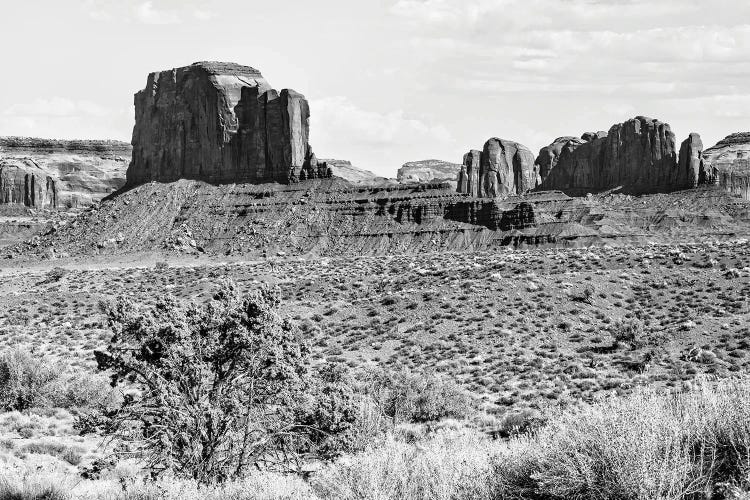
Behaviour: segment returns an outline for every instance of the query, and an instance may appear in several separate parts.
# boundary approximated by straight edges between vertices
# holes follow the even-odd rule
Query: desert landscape
[[[678,136],[666,121],[626,112],[605,131],[598,125],[528,147],[512,136],[477,137],[460,146],[463,156],[404,160],[386,167],[336,155],[324,133],[340,117],[329,110],[337,102],[351,120],[375,115],[356,111],[346,98],[312,99],[293,89],[276,90],[250,59],[236,62],[202,61],[149,73],[133,98],[131,142],[106,138],[55,139],[7,134],[0,137],[0,500],[339,500],[709,500],[750,498],[750,132],[722,128],[722,139],[705,144],[698,130]],[[119,14],[126,25],[142,21],[169,32],[186,23],[214,20],[209,13],[149,2]],[[442,129],[391,112],[383,121],[387,144],[406,149],[393,129],[449,143]],[[430,7],[425,26],[463,13],[448,1],[396,2],[389,15]],[[498,5],[469,2],[476,35]],[[592,2],[580,18],[607,16],[613,7]],[[748,109],[738,108],[726,123],[746,123]],[[89,103],[78,107],[98,118],[108,115]],[[551,0],[533,8],[537,14],[558,8]],[[3,120],[19,107],[0,114],[0,133],[8,129]],[[64,110],[28,116],[68,117]],[[501,128],[491,117],[474,119]],[[325,148],[312,150],[319,136]]]

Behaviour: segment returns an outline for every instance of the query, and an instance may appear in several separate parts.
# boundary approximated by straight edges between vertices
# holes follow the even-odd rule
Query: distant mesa
[[[332,159],[319,159],[318,161],[326,164],[330,169],[333,176],[337,177],[356,184],[365,184],[369,185],[378,184],[392,184],[396,181],[379,176],[371,171],[352,165],[351,161]]]
[[[332,172],[324,161],[319,163],[308,142],[310,112],[308,102],[302,94],[288,88],[278,92],[271,87],[257,69],[232,63],[214,62],[198,62],[189,66],[149,74],[145,89],[135,95],[136,122],[133,133],[133,157],[127,172],[127,185],[131,187],[151,181],[170,182],[180,179],[200,180],[215,184],[276,182],[291,183],[311,178],[332,176]]]
[[[397,176],[397,180],[402,183],[418,183],[439,182],[441,181],[450,183],[455,188],[458,175],[463,165],[440,160],[432,159],[419,161],[407,162],[398,170]]]
[[[16,205],[30,208],[45,209],[55,209],[57,205],[57,192],[54,180],[43,170],[30,159],[0,159],[0,205]]]
[[[32,208],[63,209],[89,206],[112,193],[124,185],[126,168],[131,156],[131,145],[125,142],[106,140],[65,140],[22,137],[0,137],[0,167],[2,180],[0,184],[0,204]]]
[[[714,146],[704,151],[703,155],[706,161],[710,163],[713,168],[714,178],[709,180],[719,185],[727,191],[741,196],[745,199],[750,199],[750,132],[741,132],[729,135]]]
[[[459,174],[457,192],[474,197],[505,197],[524,194],[530,191],[560,191],[569,196],[582,196],[614,190],[633,195],[663,193],[694,188],[701,185],[722,184],[747,198],[750,190],[745,180],[750,176],[738,172],[750,172],[750,134],[735,134],[710,150],[705,150],[699,134],[693,132],[678,147],[675,136],[668,124],[652,118],[640,116],[612,126],[608,131],[586,132],[579,136],[562,136],[541,149],[535,161],[527,148],[515,142],[496,138],[489,139],[482,150],[472,150],[464,156],[464,163]],[[724,166],[720,167],[718,158],[723,158]]]
[[[606,191],[618,188],[624,194],[639,194],[660,193],[693,188],[702,183],[707,183],[713,176],[710,164],[704,159],[702,142],[698,134],[690,134],[678,151],[675,136],[669,125],[658,120],[640,116],[620,124],[613,125],[608,132],[585,133],[580,137],[561,137],[541,150],[535,162],[542,182],[538,190],[560,190],[571,196],[578,196]]]
[[[486,142],[482,151],[472,150],[466,154],[459,174],[457,192],[467,194],[476,197],[502,197],[514,195],[521,195],[538,186],[539,182],[539,177],[535,167],[533,154],[527,147],[516,142],[498,138],[491,138]]]

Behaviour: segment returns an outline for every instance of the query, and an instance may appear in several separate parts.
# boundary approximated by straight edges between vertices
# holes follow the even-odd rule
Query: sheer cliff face
[[[50,178],[54,188],[54,196],[48,195],[47,200],[54,199],[56,208],[61,209],[88,206],[111,194],[125,184],[125,171],[131,156],[131,146],[127,143],[115,141],[80,140],[61,140],[20,137],[0,137],[0,161],[7,166],[11,164],[25,170],[30,169],[36,179]],[[0,203],[18,203],[18,196],[4,196]],[[47,201],[46,208],[51,205]],[[35,186],[41,185],[35,182]]]
[[[705,169],[703,158],[702,144],[697,134],[692,134],[682,145],[681,150],[677,150],[675,137],[668,124],[645,117],[638,117],[613,126],[607,134],[602,132],[584,134],[581,139],[569,137],[560,138],[547,147],[542,149],[536,163],[543,181],[540,190],[560,190],[569,195],[577,196],[604,191],[620,187],[624,193],[637,194],[664,192],[692,188],[698,185]]]
[[[492,198],[523,194],[537,186],[538,182],[538,176],[534,166],[534,157],[529,149],[518,143],[498,138],[491,138],[486,142],[482,151],[473,150],[464,155],[464,163],[458,175],[458,192],[474,196]]]
[[[720,141],[714,146],[704,151],[705,162],[710,163],[713,176],[708,181],[719,185],[729,192],[741,196],[745,199],[750,199],[750,132],[733,134]]]
[[[135,95],[136,121],[133,134],[133,158],[127,173],[127,185],[132,186],[151,181],[171,182],[181,178],[201,180],[212,183],[271,182],[292,182],[298,179],[303,168],[308,168],[313,155],[308,143],[309,131],[309,108],[304,96],[292,90],[274,91],[257,69],[230,63],[201,62],[187,67],[149,74],[146,88]]]
[[[40,209],[55,209],[57,205],[57,192],[54,179],[50,177],[31,160],[0,159],[0,205],[14,205]]]

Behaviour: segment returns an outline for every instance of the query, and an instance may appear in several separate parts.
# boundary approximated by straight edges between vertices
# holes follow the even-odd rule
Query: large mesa
[[[186,67],[152,73],[148,76],[146,88],[135,95],[136,122],[133,133],[133,157],[127,172],[127,185],[132,187],[150,181],[171,182],[180,179],[195,179],[217,184],[274,182],[289,183],[308,178],[331,175],[326,163],[318,162],[308,142],[310,113],[308,103],[302,94],[289,89],[278,92],[271,87],[257,69],[232,63],[198,62]]]
[[[620,188],[623,193],[634,194],[660,193],[693,188],[711,177],[710,166],[703,158],[703,147],[699,134],[693,134],[677,149],[675,136],[669,125],[658,120],[640,116],[622,123],[613,125],[608,132],[586,133],[581,138],[569,137],[560,138],[541,150],[536,162],[542,181],[540,190],[560,190],[571,196],[578,196]]]

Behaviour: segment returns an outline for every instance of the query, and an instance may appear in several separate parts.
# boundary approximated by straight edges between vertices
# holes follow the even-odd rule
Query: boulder
[[[185,178],[220,184],[225,183],[296,182],[311,156],[309,143],[309,106],[303,95],[291,90],[274,91],[257,69],[232,63],[200,62],[190,66],[149,74],[146,88],[135,95],[136,119],[133,135],[133,157],[127,172],[127,185],[132,186],[151,181],[169,182]]]
[[[544,190],[560,190],[573,197],[620,188],[624,194],[640,194],[666,192],[695,187],[700,181],[699,137],[693,135],[685,142],[684,163],[678,162],[675,137],[667,123],[640,116],[613,126],[606,135],[602,132],[584,134],[581,140],[569,140],[562,144],[555,142],[542,150],[548,153],[537,160],[538,164],[552,165],[540,188]],[[691,160],[695,154],[697,165]],[[552,161],[547,162],[547,157],[551,157]]]
[[[57,205],[57,193],[54,179],[50,177],[31,160],[1,159],[0,164],[0,205],[16,205],[40,209],[55,209]]]

